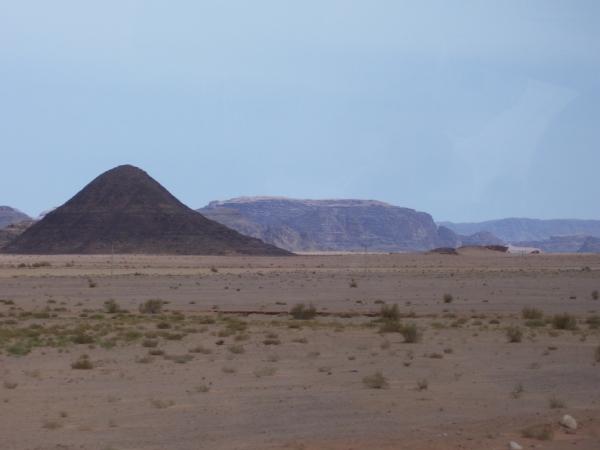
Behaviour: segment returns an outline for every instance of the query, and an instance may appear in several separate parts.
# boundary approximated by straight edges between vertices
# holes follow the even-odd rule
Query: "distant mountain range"
[[[465,223],[437,222],[437,224],[448,228],[452,230],[457,234],[468,235],[479,232],[486,231],[491,233],[500,239],[505,242],[515,242],[536,241],[549,240],[552,236],[569,235],[587,235],[596,237],[600,237],[600,220],[558,219],[545,220],[521,218],[508,218],[475,223]]]
[[[196,210],[209,219],[247,236],[257,238],[268,244],[290,251],[363,251],[366,244],[369,251],[395,252],[400,251],[424,251],[439,247],[458,247],[468,245],[498,245],[511,243],[515,246],[537,248],[545,252],[600,252],[600,220],[555,219],[547,220],[512,218],[475,223],[434,222],[429,214],[373,200],[304,200],[279,197],[241,197],[230,200],[210,202],[206,207]],[[29,220],[21,224],[0,230],[0,246],[19,234],[34,222],[28,216],[13,208],[0,206],[0,224],[14,223]]]
[[[17,209],[7,206],[0,206],[0,228],[3,228],[10,224],[19,222],[27,220],[31,220],[31,218]]]

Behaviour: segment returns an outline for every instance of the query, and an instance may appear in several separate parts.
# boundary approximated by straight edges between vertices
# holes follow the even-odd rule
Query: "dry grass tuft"
[[[506,334],[509,343],[517,343],[522,341],[523,334],[523,330],[519,326],[515,325],[512,325],[506,328]]]
[[[554,394],[548,399],[549,405],[549,407],[552,409],[564,408],[565,404],[564,400],[557,398]]]
[[[166,400],[158,399],[153,397],[149,400],[153,406],[158,409],[164,409],[175,404],[174,400]]]
[[[374,375],[366,376],[363,378],[363,382],[368,388],[377,389],[382,389],[388,387],[388,380],[383,376],[381,372],[377,371]]]
[[[299,303],[291,308],[290,313],[295,320],[308,320],[313,319],[316,315],[316,307],[311,303],[307,306],[303,303]]]
[[[259,378],[265,376],[272,376],[276,374],[277,370],[275,367],[266,367],[264,368],[256,369],[253,373],[255,377]]]
[[[572,315],[565,312],[561,314],[556,314],[552,317],[551,322],[554,328],[558,329],[569,330],[573,330],[577,329],[577,322],[576,317]]]
[[[89,360],[89,356],[85,354],[84,354],[76,361],[71,364],[71,368],[81,370],[86,370],[93,369],[94,367],[93,363]]]
[[[385,320],[396,321],[400,320],[400,313],[399,308],[397,304],[395,304],[391,306],[384,304],[381,306],[380,313],[380,317]]]
[[[64,426],[60,423],[56,421],[51,421],[47,420],[43,423],[42,427],[46,429],[53,430],[59,429],[63,427]]]
[[[522,317],[523,319],[532,320],[540,320],[542,319],[544,314],[543,313],[540,309],[528,307],[524,307],[521,311]]]
[[[210,349],[206,348],[201,345],[198,346],[188,350],[191,353],[210,354],[211,354],[214,352]]]
[[[525,438],[541,440],[552,440],[554,435],[553,430],[547,426],[536,428],[537,427],[529,428],[522,431],[522,436]]]
[[[157,298],[155,299],[150,299],[143,303],[139,305],[139,309],[140,313],[145,314],[156,314],[161,311],[164,304],[163,300]]]
[[[406,343],[415,343],[421,341],[422,333],[418,329],[417,325],[415,323],[411,323],[403,326],[400,332],[404,338]]]

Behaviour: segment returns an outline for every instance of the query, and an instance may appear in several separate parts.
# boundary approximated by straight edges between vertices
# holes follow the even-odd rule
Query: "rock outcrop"
[[[241,197],[226,201],[214,201],[198,211],[209,215],[216,210],[226,208],[235,210],[252,222],[271,227],[287,227],[305,237],[305,241],[311,239],[323,250],[346,251],[359,251],[364,250],[363,244],[369,245],[369,251],[422,251],[447,246],[448,237],[441,237],[433,220],[429,214],[372,200],[305,200],[277,197]],[[250,225],[240,223],[238,230]],[[246,232],[257,232],[255,226]]]
[[[318,251],[322,249],[316,242],[312,236],[305,232],[299,232],[287,226],[265,225],[251,220],[244,216],[241,212],[236,209],[230,208],[216,208],[199,210],[204,216],[208,218],[248,236],[254,237],[280,248],[293,252],[300,251]]]
[[[0,206],[0,229],[5,227],[10,224],[24,221],[31,220],[29,216],[14,208],[7,206]]]
[[[24,232],[24,231],[36,222],[35,220],[26,220],[24,221],[10,224],[1,229],[0,230],[0,248],[2,247]]]
[[[42,219],[0,249],[1,253],[32,254],[95,254],[110,253],[112,244],[115,253],[210,255],[269,255],[286,256],[292,253],[241,234],[207,218],[184,205],[145,172],[133,166],[125,165],[110,170],[100,175],[62,206],[50,212]]]

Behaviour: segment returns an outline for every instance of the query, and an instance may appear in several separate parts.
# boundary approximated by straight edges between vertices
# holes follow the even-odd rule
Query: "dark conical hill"
[[[41,220],[1,249],[0,253],[29,254],[88,254],[109,253],[113,244],[115,253],[212,255],[262,255],[283,256],[292,254],[254,238],[245,236],[205,217],[181,203],[162,186],[141,169],[125,164],[101,174],[62,206],[49,213]]]

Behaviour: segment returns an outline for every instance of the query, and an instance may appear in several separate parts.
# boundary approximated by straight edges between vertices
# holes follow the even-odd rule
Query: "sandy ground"
[[[0,256],[0,449],[256,449],[352,449],[375,448],[412,449],[503,449],[513,440],[526,448],[561,449],[600,449],[600,367],[593,355],[600,342],[600,331],[585,322],[600,313],[600,300],[592,300],[591,291],[600,289],[600,255],[518,255],[470,249],[458,256],[429,254],[368,254],[366,274],[364,254],[305,255],[291,258],[146,256],[115,255],[111,277],[111,256]],[[400,306],[402,324],[416,324],[423,336],[418,343],[405,343],[400,332],[381,333],[377,316],[382,304]],[[547,318],[565,311],[577,317],[578,330],[555,330],[550,323],[526,324],[520,313],[524,306],[539,308]],[[288,312],[298,302],[313,303],[320,314],[312,321],[295,321]],[[162,314],[139,314],[138,305],[153,297],[165,301]],[[576,434],[566,434],[557,421],[568,413],[580,424]],[[383,389],[369,388],[363,380],[379,371],[388,383]],[[523,331],[522,342],[508,343],[505,328],[517,324]],[[130,313],[105,314],[104,302],[111,299]],[[548,441],[523,436],[524,432],[538,433],[546,427],[552,435]],[[94,367],[88,371],[71,368],[84,354]],[[443,303],[444,293],[453,294],[452,303]],[[550,408],[552,396],[564,407]]]

